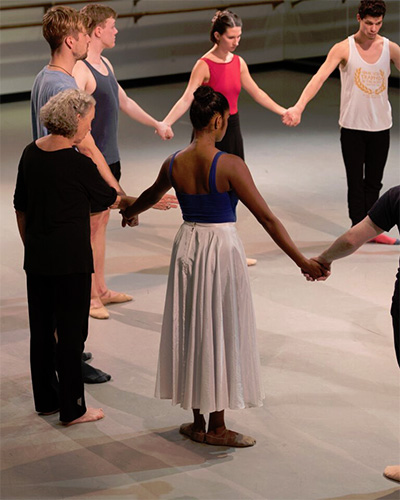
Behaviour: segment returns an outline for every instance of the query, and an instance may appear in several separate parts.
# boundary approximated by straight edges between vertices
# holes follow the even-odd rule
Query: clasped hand
[[[122,215],[122,219],[121,223],[122,227],[127,227],[125,226],[134,227],[139,225],[139,219],[138,215],[134,215],[130,217],[129,218],[124,215],[124,211],[121,210],[120,213]]]
[[[287,109],[286,113],[281,117],[282,121],[282,123],[286,125],[286,126],[293,127],[297,126],[300,123],[301,119],[301,113],[294,107],[292,107]]]
[[[307,281],[325,281],[330,276],[331,272],[331,264],[324,261],[318,257],[314,257],[310,259],[309,258],[307,267],[302,268],[301,271]]]
[[[152,208],[165,211],[171,208],[178,208],[179,204],[178,200],[175,195],[165,194]],[[128,216],[127,214],[127,210],[128,212],[130,207],[126,207],[128,208],[120,212],[122,216],[122,220],[121,224],[123,228],[127,226],[133,227],[138,225],[138,215]]]

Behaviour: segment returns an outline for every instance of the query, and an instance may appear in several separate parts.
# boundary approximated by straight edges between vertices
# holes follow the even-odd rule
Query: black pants
[[[394,339],[394,343],[397,361],[400,368],[400,316],[399,312],[400,308],[400,293],[399,289],[400,275],[400,268],[399,270],[396,279],[393,297],[392,300],[391,312],[393,327]]]
[[[30,348],[31,373],[35,407],[36,411],[45,413],[60,409],[60,421],[69,422],[83,415],[86,411],[81,364],[81,358],[88,331],[88,319],[90,302],[91,280],[91,274],[76,274],[53,276],[38,275],[27,273],[27,282],[29,317],[31,338]],[[54,339],[56,331],[58,340]]]
[[[244,160],[244,153],[243,140],[240,127],[239,113],[230,116],[228,120],[228,126],[224,137],[221,141],[216,143],[215,146],[221,151],[226,152],[230,154],[234,154],[238,156]]]
[[[349,215],[353,226],[364,219],[368,211],[379,197],[379,193],[382,186],[383,173],[387,158],[389,149],[390,137],[390,129],[378,132],[371,132],[341,128],[341,138],[340,136],[342,152],[346,170],[348,189],[348,203]]]

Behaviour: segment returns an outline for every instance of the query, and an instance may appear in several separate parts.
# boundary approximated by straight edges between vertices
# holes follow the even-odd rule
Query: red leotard
[[[210,74],[210,80],[202,85],[208,85],[216,91],[222,93],[228,100],[230,108],[230,114],[233,115],[238,112],[237,104],[240,91],[241,91],[240,68],[240,57],[234,54],[232,60],[228,63],[218,63],[204,57],[200,59],[206,62],[209,68]]]

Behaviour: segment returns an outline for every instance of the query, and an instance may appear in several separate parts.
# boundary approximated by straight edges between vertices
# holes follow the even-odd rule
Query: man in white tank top
[[[379,197],[384,168],[387,159],[392,121],[391,107],[388,98],[388,81],[391,60],[400,70],[400,46],[379,35],[386,9],[385,2],[381,0],[361,0],[357,16],[359,27],[357,33],[334,45],[323,64],[307,85],[294,107],[288,109],[282,120],[287,126],[295,126],[300,123],[301,115],[309,101],[315,96],[332,72],[339,66],[341,78],[341,96],[339,124],[341,128],[341,143],[347,178],[349,215],[353,226],[365,218],[368,211]],[[377,243],[400,244],[400,240],[382,234],[369,241]]]

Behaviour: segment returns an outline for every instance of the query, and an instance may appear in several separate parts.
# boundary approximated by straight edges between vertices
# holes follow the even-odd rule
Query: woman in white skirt
[[[253,307],[245,255],[235,227],[237,201],[241,200],[285,253],[304,271],[316,279],[326,273],[318,264],[305,258],[298,249],[279,220],[271,211],[258,191],[244,161],[237,156],[221,152],[214,145],[224,137],[229,117],[229,104],[225,97],[206,85],[195,90],[190,116],[194,129],[194,139],[187,148],[171,156],[164,161],[156,181],[124,212],[125,222],[130,225],[130,219],[151,207],[173,186],[176,191],[184,221],[175,238],[171,259],[161,337],[156,388],[156,396],[193,411],[194,422],[180,426],[180,432],[195,441],[216,445],[244,447],[254,445],[256,440],[225,428],[224,410],[262,406],[264,396],[260,381],[260,367]],[[209,417],[207,431],[205,417],[208,413]]]

